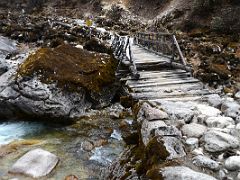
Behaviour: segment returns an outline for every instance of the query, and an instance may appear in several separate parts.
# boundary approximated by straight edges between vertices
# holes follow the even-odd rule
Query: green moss
[[[39,49],[36,53],[29,56],[26,60],[20,67],[17,73],[22,76],[32,76],[36,73],[40,78],[43,83],[48,83],[57,82],[58,87],[66,89],[72,91],[78,91],[78,88],[81,87],[93,92],[100,92],[102,88],[114,82],[115,80],[115,73],[116,63],[114,59],[110,56],[106,54],[94,53],[67,45],[63,44],[53,49],[47,48],[43,48]]]

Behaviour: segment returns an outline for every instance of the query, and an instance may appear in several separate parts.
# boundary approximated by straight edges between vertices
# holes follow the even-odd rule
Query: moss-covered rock
[[[42,48],[38,50],[35,54],[30,55],[24,63],[20,67],[17,74],[23,77],[30,76],[37,74],[40,78],[43,83],[50,83],[57,82],[58,87],[66,89],[73,91],[77,91],[78,87],[84,87],[87,91],[100,92],[103,88],[103,87],[113,83],[115,80],[115,71],[116,63],[112,57],[106,54],[95,53],[73,47],[69,45],[63,44],[54,49],[46,48]]]

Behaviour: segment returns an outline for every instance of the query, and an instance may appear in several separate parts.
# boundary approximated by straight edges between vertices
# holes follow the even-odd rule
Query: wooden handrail
[[[140,32],[134,37],[136,38],[135,40],[136,44],[143,46],[145,48],[158,54],[160,54],[164,56],[168,56],[171,55],[171,61],[173,66],[177,66],[188,71],[191,71],[191,68],[189,68],[184,57],[178,42],[175,35],[171,33],[155,33],[149,32],[151,33],[144,32]],[[175,57],[179,57],[178,62],[176,60],[178,59]],[[175,50],[176,47],[176,52]]]

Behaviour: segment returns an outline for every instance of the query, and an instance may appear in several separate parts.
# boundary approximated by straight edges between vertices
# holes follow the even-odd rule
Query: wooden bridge
[[[163,99],[177,101],[182,101],[197,100],[201,99],[203,95],[212,94],[209,90],[204,88],[204,85],[196,78],[192,77],[191,68],[186,62],[185,59],[174,34],[162,33],[138,33],[133,39],[128,36],[123,36],[115,35],[112,45],[115,57],[119,60],[116,76],[119,77],[125,88],[125,90],[133,100],[156,100]]]

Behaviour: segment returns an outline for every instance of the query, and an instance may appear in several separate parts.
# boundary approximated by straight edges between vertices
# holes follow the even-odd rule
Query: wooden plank
[[[179,84],[190,83],[195,83],[200,81],[198,80],[195,79],[191,80],[179,80],[168,82],[156,82],[152,83],[138,84],[137,83],[135,84],[127,85],[131,88],[142,87],[154,87],[161,86],[165,86],[173,84],[177,84],[175,85]]]
[[[153,87],[148,87],[132,88],[130,89],[134,92],[158,92],[163,91],[180,90],[186,91],[190,90],[194,90],[203,89],[203,84],[201,83],[194,83],[192,84],[187,84],[175,85],[163,86],[152,88]]]
[[[158,102],[163,100],[168,101],[179,101],[177,102],[182,101],[182,102],[193,101],[202,101],[200,102],[206,101],[206,97],[205,99],[204,96],[187,96],[183,97],[174,97],[160,98],[162,99],[156,98],[148,99],[148,101],[153,102]],[[140,100],[142,99],[138,100],[141,102],[142,101],[146,101],[146,99],[144,100],[145,99]]]

